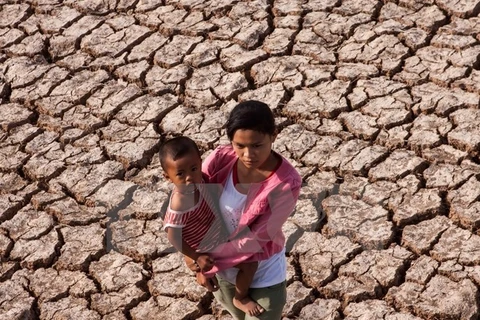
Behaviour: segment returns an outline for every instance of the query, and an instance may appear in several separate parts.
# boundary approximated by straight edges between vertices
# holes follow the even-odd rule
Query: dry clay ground
[[[194,138],[206,154],[218,145],[227,142],[222,127],[226,115],[236,102],[252,98],[269,103],[281,129],[274,147],[295,164],[305,181],[296,210],[284,227],[288,240],[288,301],[284,311],[285,318],[396,320],[431,319],[478,319],[480,315],[480,106],[480,1],[470,0],[208,0],[0,0],[0,319],[106,319],[230,319],[207,291],[198,286],[166,239],[159,216],[169,188],[162,179],[156,152],[166,136],[183,134]]]

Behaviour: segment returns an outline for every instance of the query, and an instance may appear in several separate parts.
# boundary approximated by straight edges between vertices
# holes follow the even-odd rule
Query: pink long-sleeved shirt
[[[282,157],[282,162],[277,170],[267,179],[259,183],[252,184],[248,192],[244,209],[237,228],[230,236],[228,242],[218,245],[210,254],[215,260],[215,267],[205,274],[210,277],[217,272],[234,266],[243,262],[264,260],[281,251],[285,245],[285,237],[281,228],[294,209],[299,195],[302,181],[300,176],[296,170],[286,159]],[[216,187],[219,196],[228,178],[229,174],[238,158],[230,145],[220,146],[207,157],[202,166],[203,173],[207,175],[212,187]]]

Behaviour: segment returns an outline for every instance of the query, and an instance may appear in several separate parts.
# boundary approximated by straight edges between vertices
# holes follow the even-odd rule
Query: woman
[[[273,113],[266,104],[256,101],[245,101],[237,105],[231,112],[226,125],[227,135],[232,144],[218,147],[203,163],[202,170],[209,178],[209,182],[223,186],[219,200],[219,209],[230,234],[229,242],[221,244],[212,255],[218,265],[216,277],[208,278],[208,274],[197,273],[197,282],[214,292],[214,296],[235,319],[281,319],[282,311],[286,301],[286,271],[285,238],[282,232],[282,226],[295,208],[301,185],[301,177],[292,165],[284,158],[272,150],[272,145],[276,137],[276,131]],[[236,264],[250,261],[260,261],[249,291],[249,296],[266,310],[256,317],[248,316],[233,305],[232,301],[235,291]]]

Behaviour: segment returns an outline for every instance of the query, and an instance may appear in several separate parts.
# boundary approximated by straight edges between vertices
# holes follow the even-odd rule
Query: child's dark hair
[[[193,151],[197,153],[200,158],[201,155],[197,145],[193,140],[189,138],[184,136],[179,136],[181,137],[176,137],[169,140],[162,144],[159,151],[159,157],[162,168],[165,170],[165,162],[168,156],[174,160],[176,160],[192,152]]]
[[[236,105],[232,110],[226,123],[226,129],[229,140],[231,141],[236,131],[240,129],[248,129],[260,132],[264,134],[274,135],[276,132],[275,122],[273,113],[267,104],[259,101],[251,100],[244,101]]]

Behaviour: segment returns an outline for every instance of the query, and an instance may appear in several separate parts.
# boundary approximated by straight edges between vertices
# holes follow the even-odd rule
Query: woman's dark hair
[[[276,132],[275,122],[273,113],[267,104],[259,101],[251,100],[244,101],[236,105],[232,110],[226,123],[226,127],[227,135],[230,141],[233,140],[233,137],[236,131],[240,129],[244,129],[254,130],[265,134],[274,135]]]
[[[195,142],[191,139],[187,137],[181,136],[180,137],[176,137],[169,140],[162,144],[159,151],[159,155],[161,166],[165,171],[165,162],[168,156],[173,160],[176,160],[192,152],[197,153],[200,158],[201,154]]]

